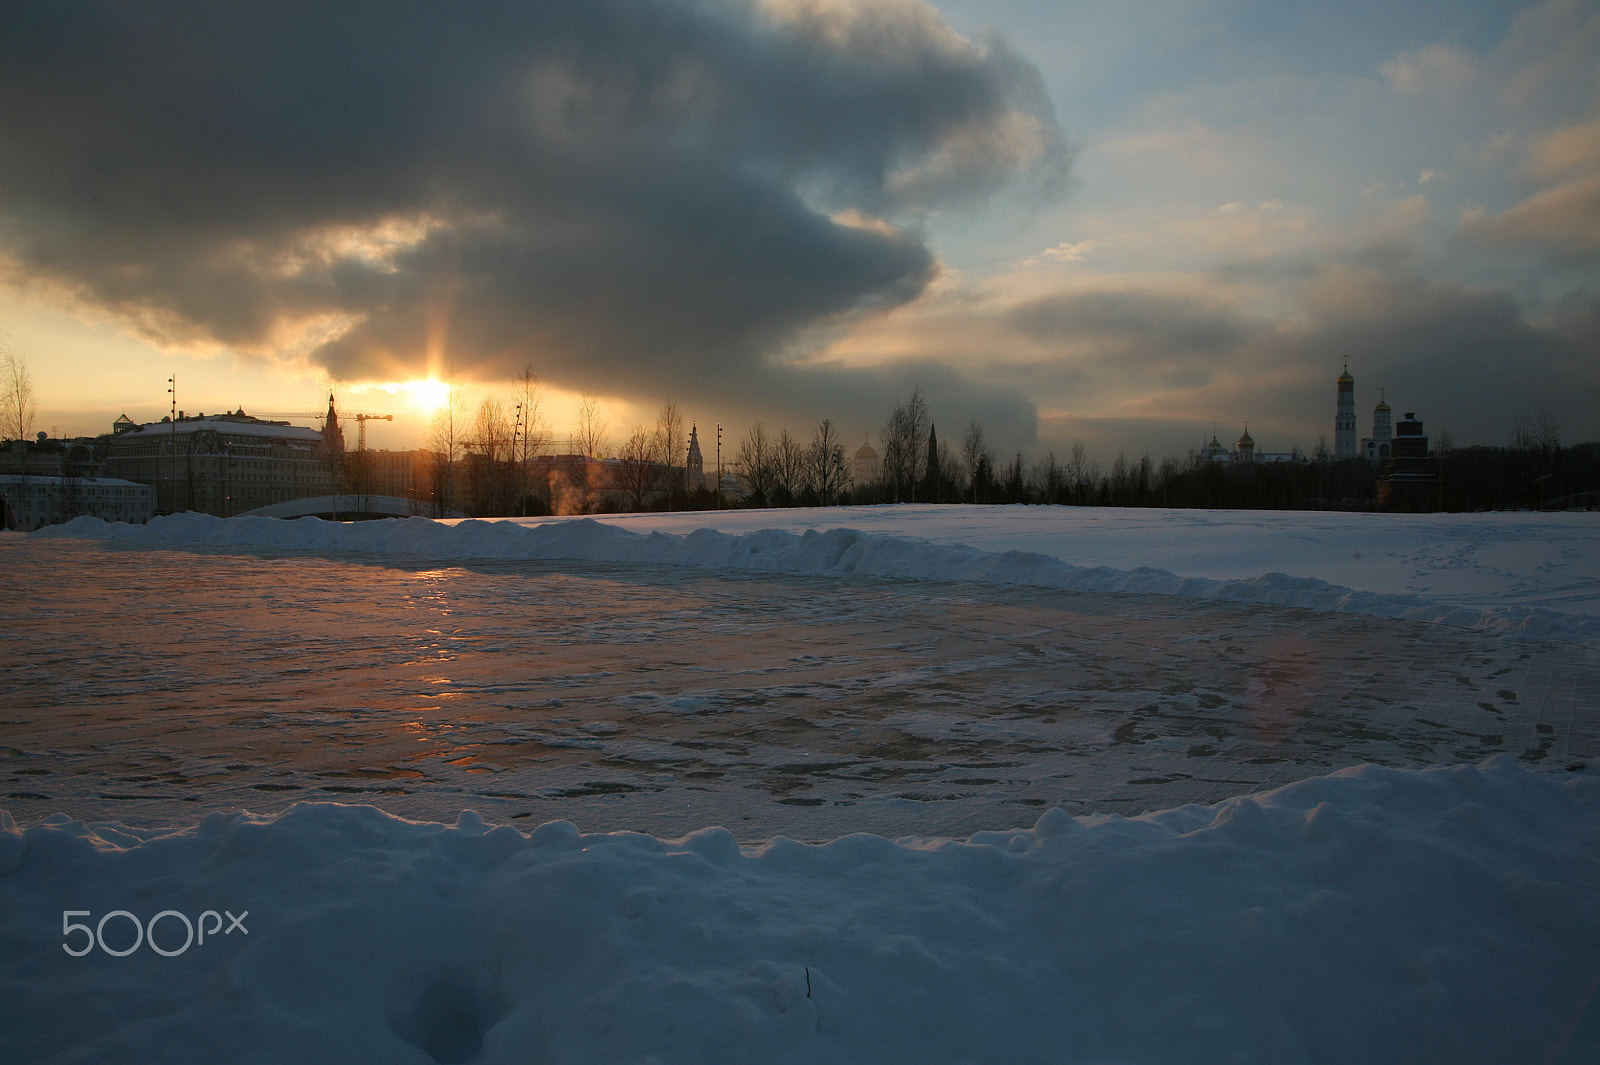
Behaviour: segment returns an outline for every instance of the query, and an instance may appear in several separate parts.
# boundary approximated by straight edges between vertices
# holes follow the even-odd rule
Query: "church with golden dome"
[[[1281,463],[1302,463],[1308,460],[1298,448],[1286,453],[1260,451],[1246,424],[1244,431],[1232,450],[1221,444],[1214,429],[1212,439],[1200,449],[1200,458],[1204,461],[1229,464]]]
[[[869,437],[855,453],[851,465],[852,484],[859,487],[875,484],[881,479],[881,461],[877,451],[871,446]]]
[[[1337,403],[1335,421],[1334,459],[1364,458],[1376,462],[1386,462],[1395,456],[1395,434],[1392,410],[1387,403],[1384,391],[1380,389],[1380,399],[1373,409],[1371,436],[1357,439],[1357,422],[1354,392],[1354,378],[1349,374],[1347,359],[1344,369],[1337,381]],[[1414,420],[1415,415],[1407,414],[1406,418]]]

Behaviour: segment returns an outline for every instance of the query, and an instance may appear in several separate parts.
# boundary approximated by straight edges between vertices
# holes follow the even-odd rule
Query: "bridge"
[[[426,501],[379,495],[342,494],[306,497],[268,505],[245,512],[243,516],[255,516],[289,518],[312,516],[330,520],[346,521],[409,516],[433,517],[432,505]],[[450,510],[443,517],[460,518],[466,516]]]

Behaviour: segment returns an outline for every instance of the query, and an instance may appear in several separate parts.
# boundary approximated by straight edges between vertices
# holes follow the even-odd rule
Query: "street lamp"
[[[169,419],[170,430],[171,486],[171,513],[177,513],[177,486],[178,482],[176,430],[177,426],[177,418],[175,384],[175,373],[169,377],[169,387],[167,391],[171,397],[170,405],[171,409]]]

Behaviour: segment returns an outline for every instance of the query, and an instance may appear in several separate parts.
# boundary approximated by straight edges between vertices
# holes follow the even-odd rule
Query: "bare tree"
[[[1067,469],[1059,463],[1055,454],[1052,450],[1044,459],[1037,460],[1033,467],[1030,479],[1030,489],[1039,503],[1056,504],[1064,501],[1069,481]]]
[[[806,472],[805,449],[790,433],[786,427],[781,430],[773,449],[775,478],[774,492],[790,500],[804,489]]]
[[[816,492],[820,505],[827,506],[835,502],[839,493],[848,482],[850,473],[843,446],[830,419],[823,419],[819,424],[815,436],[806,451],[805,460],[807,485]]]
[[[618,456],[619,462],[617,480],[618,486],[629,495],[632,509],[640,510],[659,489],[662,475],[662,467],[657,461],[659,446],[656,435],[642,426],[636,426],[623,443]]]
[[[590,458],[597,458],[605,448],[608,420],[600,409],[599,398],[592,394],[584,393],[580,401],[576,443],[584,455]]]
[[[667,467],[681,465],[687,450],[687,440],[683,427],[683,416],[673,401],[666,401],[660,409],[653,437],[656,450],[656,461]]]
[[[740,444],[737,460],[751,491],[752,500],[761,505],[768,504],[777,482],[777,459],[774,442],[769,439],[761,422],[756,422]]]
[[[542,410],[543,398],[540,379],[529,363],[514,381],[515,402],[520,409],[520,429],[515,458],[525,466],[528,461],[542,452],[550,444],[551,432]]]
[[[984,430],[977,420],[970,421],[961,442],[961,460],[967,475],[970,502],[977,503],[987,496],[993,481],[993,458],[986,444]]]
[[[1072,500],[1079,503],[1084,502],[1090,490],[1096,474],[1088,459],[1086,444],[1080,439],[1075,439],[1071,447],[1069,463],[1069,475],[1071,479],[1071,488]]]
[[[451,388],[443,405],[435,412],[429,432],[428,447],[433,453],[433,495],[435,516],[442,516],[455,508],[457,492],[457,476],[461,447],[461,419],[456,389]]]
[[[1512,437],[1512,451],[1519,453],[1526,503],[1543,506],[1550,498],[1556,463],[1561,450],[1561,429],[1548,409],[1541,409],[1536,416],[1522,415],[1518,420]]]
[[[549,426],[543,417],[540,381],[531,364],[527,364],[514,382],[513,395],[515,402],[515,425],[513,429],[512,484],[515,512],[520,515],[525,514],[529,490],[528,482],[530,461],[549,444],[551,435]]]
[[[915,388],[908,400],[894,408],[882,434],[883,445],[882,468],[884,482],[892,502],[915,502],[915,485],[924,472],[926,439],[930,426],[930,413],[919,388]]]
[[[481,400],[474,417],[471,430],[473,439],[464,443],[469,452],[467,471],[469,511],[475,516],[506,515],[511,510],[514,421],[511,413],[499,398],[491,395]]]
[[[4,347],[0,352],[0,438],[25,441],[31,433],[37,406],[31,375],[25,358]]]
[[[1561,449],[1561,430],[1552,413],[1547,409],[1542,409],[1535,415],[1524,414],[1518,418],[1512,437],[1512,445],[1514,449],[1542,456],[1552,455]]]

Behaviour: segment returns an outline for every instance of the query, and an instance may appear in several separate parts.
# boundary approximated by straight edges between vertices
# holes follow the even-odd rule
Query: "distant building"
[[[881,463],[879,455],[870,445],[869,438],[865,438],[861,448],[856,451],[851,464],[852,484],[858,488],[877,483],[881,480]]]
[[[1380,402],[1375,406],[1373,416],[1373,436],[1361,439],[1361,456],[1373,462],[1384,462],[1392,457],[1393,435],[1392,416],[1391,409],[1380,391]]]
[[[697,427],[692,425],[686,461],[685,489],[690,492],[702,491],[707,489],[703,457],[698,440]]]
[[[1438,509],[1439,480],[1434,461],[1430,454],[1428,437],[1423,433],[1423,424],[1413,412],[1407,412],[1396,428],[1392,456],[1385,464],[1377,486],[1377,503],[1381,508],[1412,512],[1424,512]]]
[[[438,456],[427,448],[401,451],[368,450],[345,453],[345,468],[347,489],[351,494],[388,496],[406,499],[429,499],[435,477],[434,471]]]
[[[1337,401],[1335,423],[1335,439],[1334,458],[1339,459],[1358,457],[1357,422],[1354,393],[1354,380],[1348,371],[1347,359],[1344,369],[1337,381]]]
[[[1202,461],[1222,464],[1241,465],[1279,463],[1304,463],[1308,459],[1297,449],[1284,453],[1260,451],[1247,426],[1231,451],[1220,443],[1214,430],[1211,440],[1200,449],[1199,456]]]
[[[241,410],[229,414],[184,416],[132,428],[120,418],[108,442],[105,464],[109,476],[156,487],[158,513],[192,510],[226,516],[293,499],[335,492],[342,478],[343,450],[331,402],[325,432],[250,417]],[[330,426],[335,437],[331,445],[325,433]]]
[[[84,439],[66,440],[52,439],[41,431],[33,441],[8,441],[0,449],[0,474],[16,474],[51,477],[85,478],[103,475],[103,464],[96,455],[95,441]]]
[[[8,530],[29,531],[48,525],[61,523],[80,516],[91,516],[109,522],[146,523],[155,515],[156,491],[152,486],[111,478],[10,474],[0,476],[0,520]]]
[[[1348,363],[1337,381],[1338,403],[1335,424],[1335,444],[1334,459],[1364,458],[1375,463],[1384,463],[1394,457],[1396,443],[1391,408],[1388,404],[1384,392],[1380,390],[1380,399],[1373,409],[1371,436],[1357,439],[1353,377],[1348,373]]]

